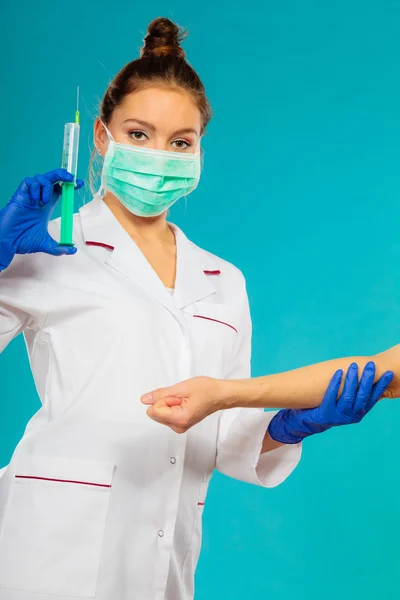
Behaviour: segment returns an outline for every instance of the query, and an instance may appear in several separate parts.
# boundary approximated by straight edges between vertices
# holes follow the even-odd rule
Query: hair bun
[[[148,29],[141,52],[141,58],[152,57],[170,56],[185,59],[185,53],[180,44],[186,36],[186,32],[181,29],[173,22],[166,18],[158,18],[151,22]]]

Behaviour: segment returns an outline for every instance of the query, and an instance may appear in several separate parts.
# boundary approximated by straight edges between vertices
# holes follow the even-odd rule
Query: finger
[[[140,399],[143,404],[147,405],[151,405],[155,403],[156,402],[156,398],[155,396],[158,390],[155,390],[155,391],[142,395]]]
[[[179,406],[182,405],[183,401],[183,399],[179,397],[178,397],[169,396],[164,399],[164,401],[169,407]]]
[[[76,190],[78,190],[84,187],[85,185],[84,181],[80,179],[76,179],[75,191]]]
[[[41,197],[41,187],[40,183],[37,179],[36,176],[33,180],[29,190],[30,204],[33,206],[39,206]]]
[[[24,179],[19,186],[17,191],[22,193],[23,194],[29,194],[30,187],[34,180],[33,178],[29,177],[28,177]]]
[[[165,388],[160,388],[149,393],[142,395],[141,400],[142,404],[151,405],[160,400],[164,400],[167,398],[171,398],[173,397],[178,399],[182,397],[177,386],[172,386]]]
[[[19,187],[25,186],[25,189],[29,190],[30,187],[34,180],[34,178],[32,177],[26,177],[21,184],[21,186]]]
[[[340,412],[344,415],[350,415],[353,410],[353,404],[355,400],[358,382],[358,366],[356,363],[352,363],[349,368],[347,372],[345,381],[344,388],[341,395],[338,400],[337,407]]]
[[[166,406],[172,407],[181,405],[183,401],[183,399],[178,397],[170,397],[168,396],[160,400],[161,399],[154,400],[152,394],[146,394],[141,398],[141,402],[146,405],[153,405],[157,402],[158,403],[162,403]]]
[[[31,204],[32,200],[30,196],[30,188],[34,178],[27,177],[21,182],[13,196],[12,199],[14,202],[26,204],[28,203]]]
[[[188,411],[181,406],[168,407],[163,404],[158,404],[149,407],[146,412],[152,419],[161,424],[169,426],[177,433],[183,433],[188,430],[191,425]]]
[[[47,176],[43,175],[37,175],[35,178],[39,183],[41,187],[40,201],[41,205],[45,205],[49,203],[52,198],[53,194],[53,184]]]
[[[178,415],[173,413],[177,410],[167,406],[159,406],[155,407],[151,405],[146,411],[148,416],[158,423],[170,426],[172,425],[175,426],[179,425],[178,420]]]
[[[45,245],[45,253],[55,256],[69,255],[73,255],[77,253],[77,248],[72,246],[64,246],[60,245],[49,235]]]
[[[354,402],[353,409],[354,414],[362,418],[365,413],[366,406],[370,398],[372,392],[375,376],[376,370],[374,362],[370,361],[366,364],[364,369],[359,383]]]
[[[336,405],[338,395],[342,380],[343,374],[343,370],[339,370],[335,372],[325,393],[324,398],[321,404],[321,409],[332,406]]]
[[[369,412],[382,397],[384,393],[392,381],[394,377],[394,373],[391,371],[386,371],[381,377],[375,384],[372,389],[372,392],[365,407],[365,414]]]
[[[74,176],[66,170],[64,169],[59,168],[48,172],[43,175],[47,178],[48,178],[52,185],[59,182],[73,182],[74,180]]]
[[[170,428],[175,432],[179,434],[184,434],[189,429],[187,428],[183,428],[171,425],[170,424]]]
[[[157,422],[160,422],[159,417],[159,413],[158,411],[156,412],[153,406],[149,406],[146,411],[146,414],[153,420]]]

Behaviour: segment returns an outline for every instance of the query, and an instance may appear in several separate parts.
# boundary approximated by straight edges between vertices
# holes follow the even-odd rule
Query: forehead
[[[114,110],[113,117],[121,122],[127,119],[138,119],[150,123],[158,130],[177,130],[187,128],[196,128],[200,134],[201,124],[201,117],[200,112],[196,104],[189,94],[182,90],[157,87],[149,87],[127,95],[124,99],[123,103]]]

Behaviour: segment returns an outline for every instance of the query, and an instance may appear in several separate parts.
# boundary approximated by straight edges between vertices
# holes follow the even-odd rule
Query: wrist
[[[268,401],[269,377],[262,377],[260,378],[228,380],[217,380],[217,386],[218,390],[217,395],[218,400],[222,408],[235,408],[240,407],[251,408],[259,408],[261,407],[272,408],[272,404]]]
[[[0,272],[4,271],[10,264],[14,258],[15,254],[14,250],[5,245],[4,242],[0,242]]]
[[[233,380],[215,379],[215,388],[213,396],[214,406],[215,404],[215,410],[222,410],[234,407],[231,401],[231,396],[234,391],[234,386],[232,386]]]
[[[303,441],[303,439],[310,434],[305,433],[296,421],[297,420],[295,414],[291,409],[282,409],[275,414],[268,425],[267,432],[271,439],[282,444],[297,444]]]

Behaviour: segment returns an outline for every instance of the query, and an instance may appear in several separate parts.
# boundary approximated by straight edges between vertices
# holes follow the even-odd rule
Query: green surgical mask
[[[110,141],[105,157],[102,173],[102,188],[111,192],[131,212],[137,216],[144,217],[155,217],[167,211],[177,200],[193,191],[197,187],[200,177],[200,153],[183,153],[155,150],[115,142],[109,131],[105,127]]]

